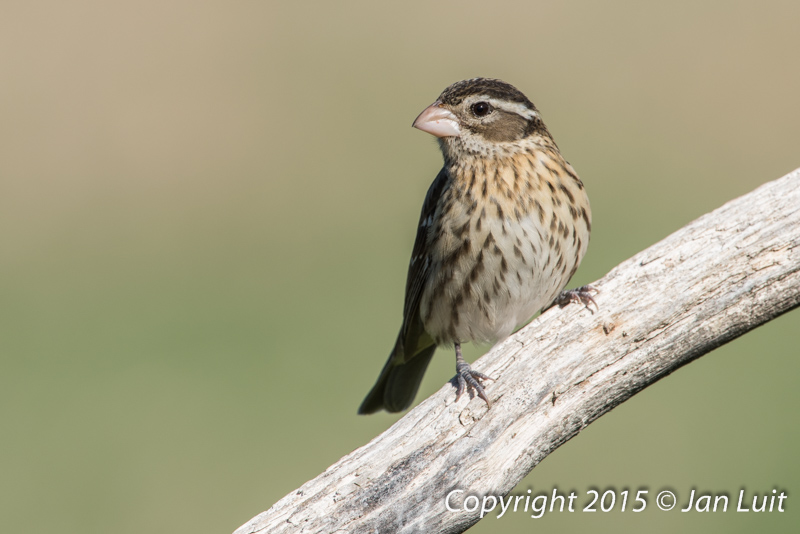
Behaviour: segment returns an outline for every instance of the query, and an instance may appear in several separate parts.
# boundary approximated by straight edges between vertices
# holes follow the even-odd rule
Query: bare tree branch
[[[350,454],[237,530],[235,534],[301,532],[462,532],[478,521],[479,512],[447,511],[444,498],[454,489],[466,490],[449,502],[458,507],[467,494],[505,495],[544,458],[600,416],[669,373],[750,330],[800,305],[800,168],[700,218],[613,269],[608,275],[594,284],[601,292],[596,298],[600,308],[595,314],[577,305],[551,309],[477,361],[475,368],[497,379],[485,389],[494,403],[489,411],[482,400],[463,398],[456,404],[454,389],[449,383],[368,444]]]

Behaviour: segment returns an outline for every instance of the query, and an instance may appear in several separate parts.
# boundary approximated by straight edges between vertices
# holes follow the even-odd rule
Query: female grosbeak
[[[591,226],[591,211],[583,183],[559,151],[533,103],[515,87],[496,79],[476,78],[453,83],[415,119],[413,126],[438,138],[445,165],[430,187],[423,204],[407,278],[403,322],[395,346],[377,381],[358,411],[364,415],[383,409],[394,413],[410,406],[437,345],[455,346],[459,398],[467,386],[490,405],[490,401],[479,381],[490,378],[470,368],[461,355],[461,342],[489,342],[501,340],[529,321],[536,312],[555,303],[593,302],[591,286],[562,292],[587,250]]]

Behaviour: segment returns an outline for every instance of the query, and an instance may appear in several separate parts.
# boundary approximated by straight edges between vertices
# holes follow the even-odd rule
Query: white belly
[[[491,342],[503,339],[529,320],[541,308],[551,303],[567,282],[578,259],[578,249],[560,235],[553,240],[558,243],[560,253],[550,245],[551,231],[542,227],[538,217],[529,215],[519,221],[484,217],[480,231],[474,231],[475,224],[468,243],[463,239],[456,243],[444,243],[432,257],[432,274],[425,287],[421,301],[421,317],[425,328],[439,344],[470,341]],[[466,247],[470,250],[461,254],[458,261],[447,261],[459,247]]]

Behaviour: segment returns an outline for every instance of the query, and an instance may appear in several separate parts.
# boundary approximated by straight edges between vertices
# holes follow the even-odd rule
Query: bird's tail
[[[424,374],[436,348],[436,344],[431,344],[422,348],[418,348],[416,353],[408,359],[404,358],[401,339],[399,338],[377,381],[362,403],[358,411],[359,414],[371,414],[383,409],[389,412],[399,412],[405,410],[411,405],[418,390]]]

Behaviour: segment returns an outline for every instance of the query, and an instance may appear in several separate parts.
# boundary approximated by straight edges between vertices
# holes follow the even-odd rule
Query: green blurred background
[[[414,117],[449,83],[472,76],[499,77],[516,85],[537,104],[562,150],[586,183],[595,216],[591,247],[572,285],[599,279],[616,264],[710,210],[800,166],[799,2],[360,2],[289,3],[220,1],[48,2],[6,0],[0,16],[0,530],[9,533],[43,528],[82,533],[229,532],[388,427],[398,416],[357,417],[355,411],[379,372],[399,326],[406,269],[422,199],[441,162],[434,139],[409,127]],[[800,312],[795,311],[714,352],[658,383],[599,420],[537,467],[515,490],[651,489],[647,513],[550,514],[536,521],[521,513],[483,520],[470,532],[528,532],[542,527],[569,532],[787,532],[798,525],[800,364],[797,347]],[[657,512],[651,497],[662,488],[721,492],[786,490],[790,494],[785,514]],[[419,398],[440,388],[454,374],[451,354],[438,354]]]

